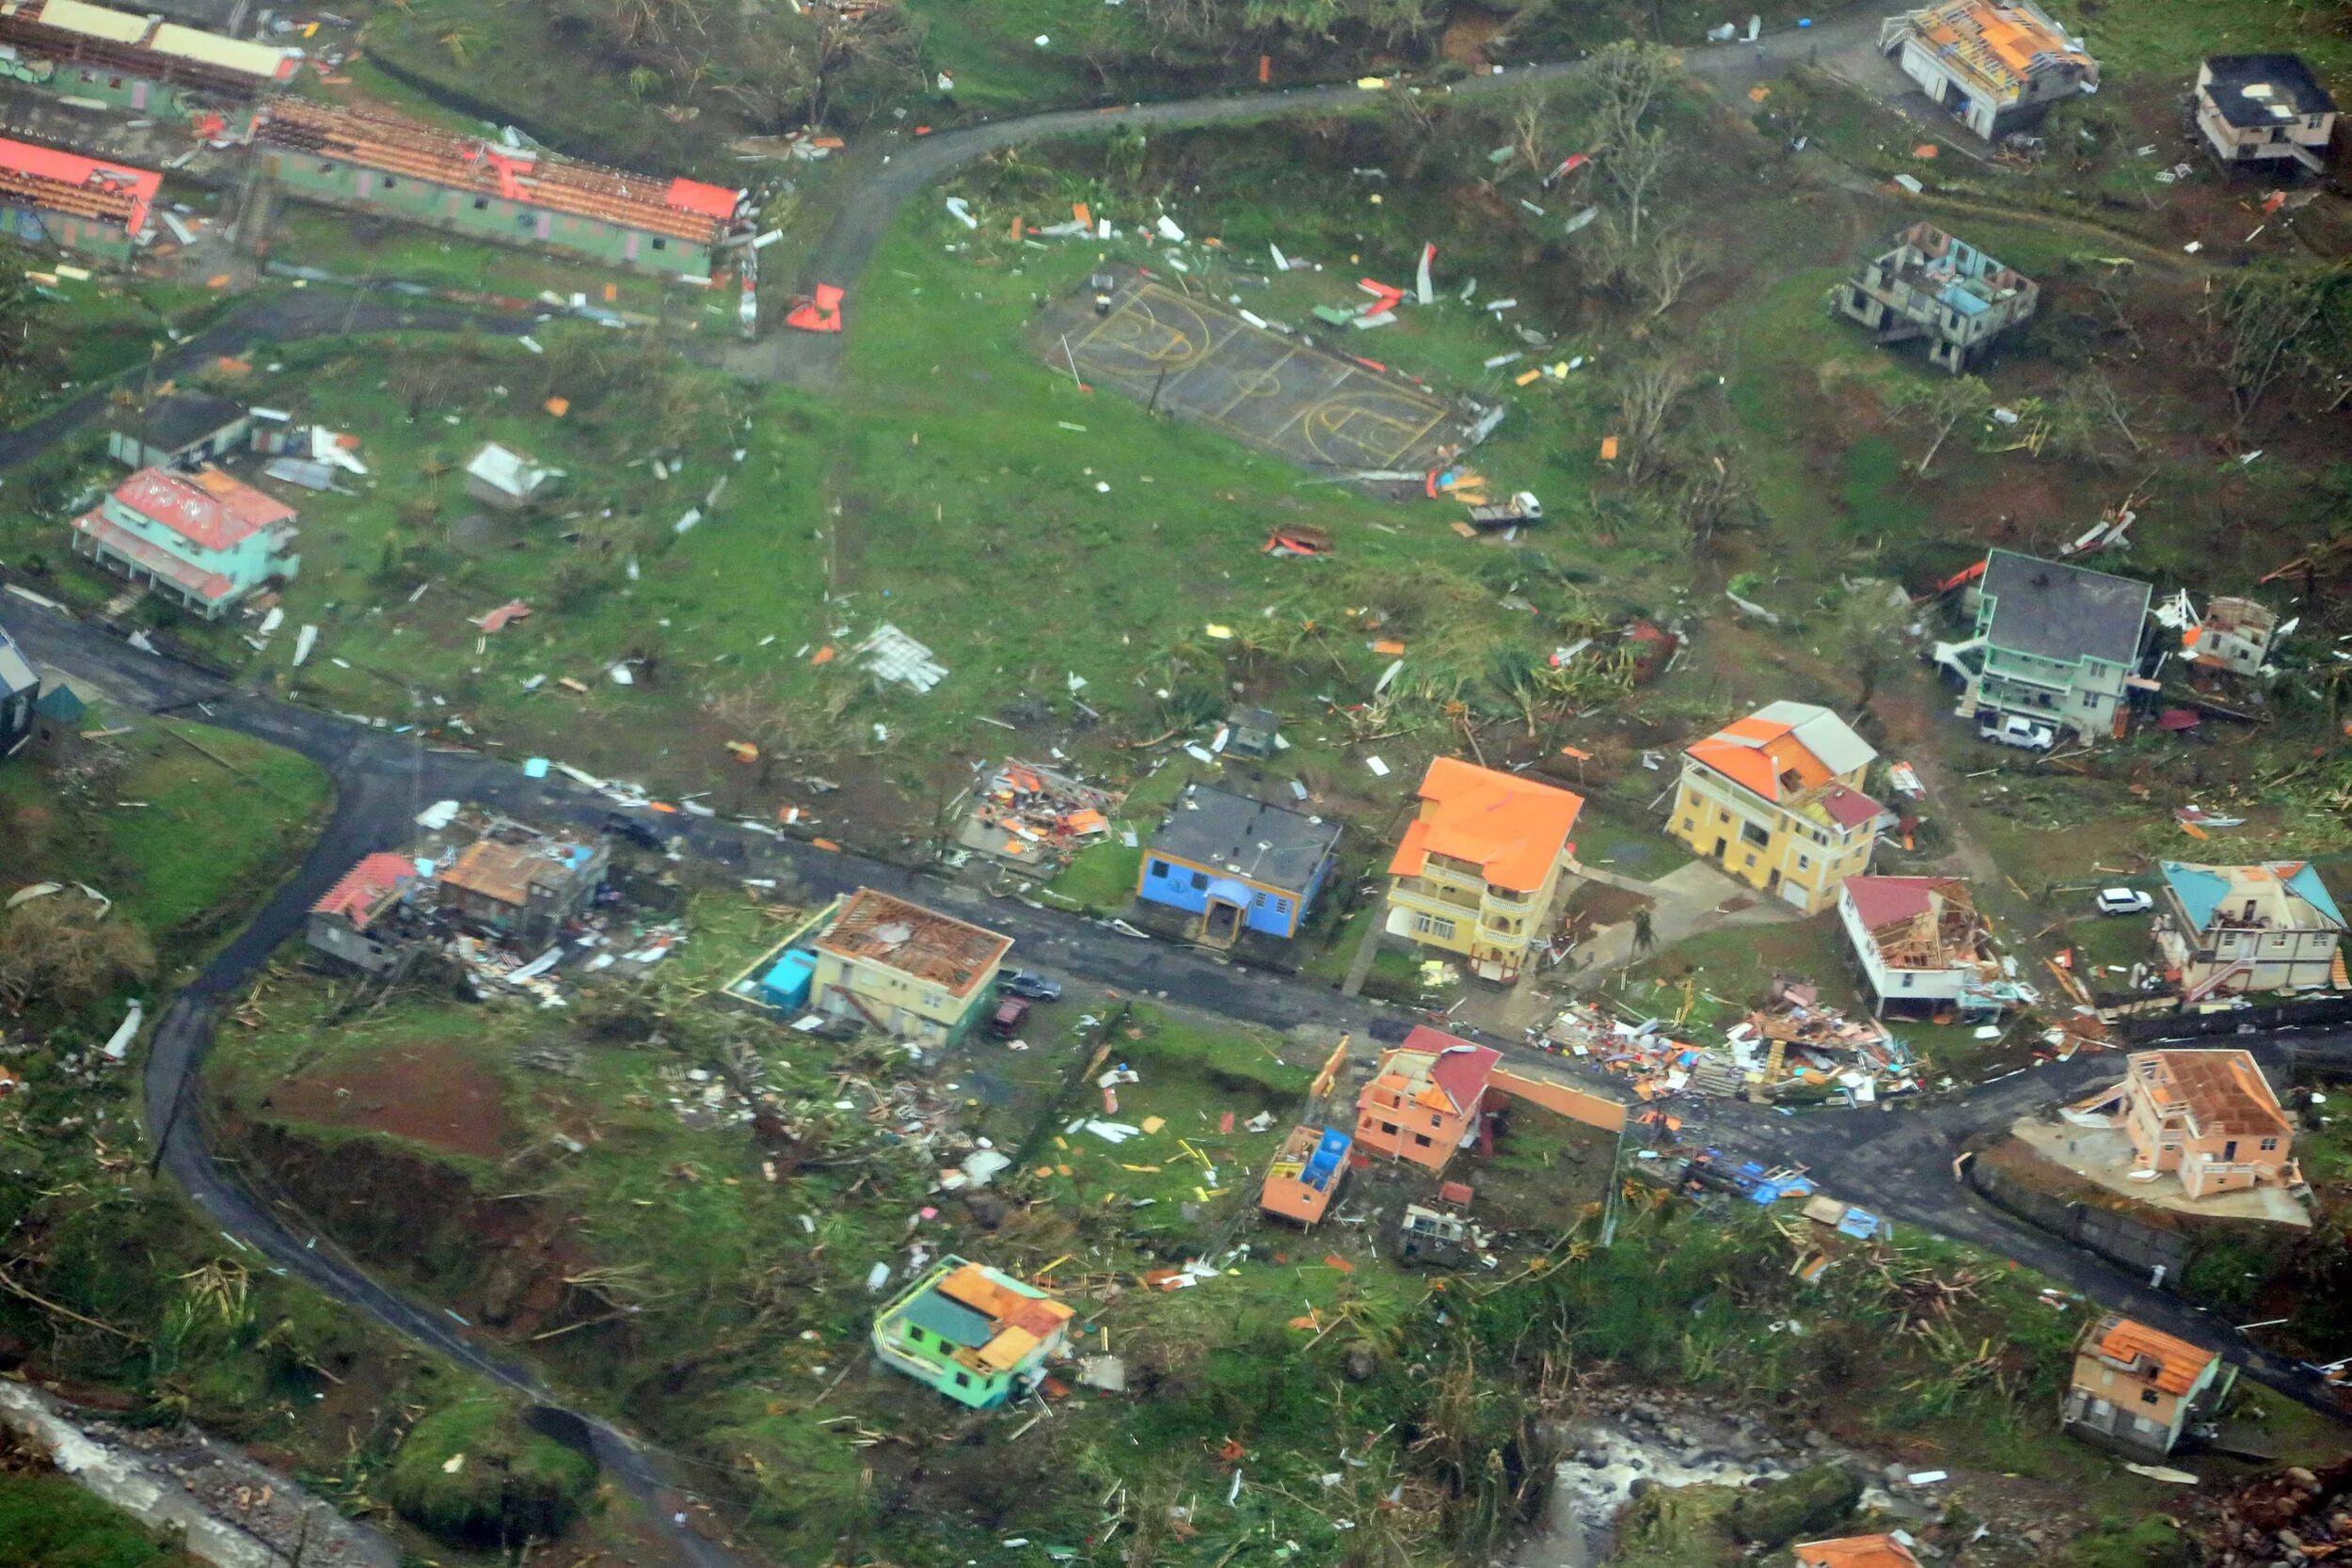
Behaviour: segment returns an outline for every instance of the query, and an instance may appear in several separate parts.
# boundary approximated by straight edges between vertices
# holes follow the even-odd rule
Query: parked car
[[[1009,1038],[1019,1034],[1033,1005],[1029,1000],[1016,996],[1008,996],[1003,999],[989,1020],[989,1028],[994,1035]]]
[[[2149,912],[2154,905],[2152,895],[2147,892],[2122,887],[2102,889],[2096,895],[2096,907],[2103,915],[2126,915]]]
[[[1979,719],[1979,735],[1984,740],[2031,751],[2048,751],[2056,744],[2056,733],[2052,726],[2036,722],[2021,716],[2000,716],[1989,714]]]
[[[652,823],[617,810],[606,813],[601,825],[601,832],[655,851],[665,851],[668,847],[667,837]]]
[[[1000,994],[1024,998],[1033,1002],[1049,1003],[1058,1001],[1063,993],[1062,984],[1035,972],[1018,970],[1001,974],[997,982],[997,989]]]
[[[853,1042],[863,1035],[863,1025],[854,1019],[846,1017],[832,1017],[806,1025],[803,1029],[799,1023],[794,1026],[814,1038],[839,1043]]]

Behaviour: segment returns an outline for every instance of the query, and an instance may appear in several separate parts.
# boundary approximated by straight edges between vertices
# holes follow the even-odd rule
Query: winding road
[[[204,1146],[198,1079],[220,1006],[245,988],[317,898],[363,853],[405,845],[419,801],[465,798],[527,817],[599,818],[607,802],[564,781],[527,781],[517,768],[474,752],[434,749],[324,713],[248,694],[194,670],[135,650],[91,626],[11,605],[11,630],[37,659],[88,678],[147,710],[181,712],[292,749],[326,770],[338,789],[333,814],[294,874],[183,990],[156,1026],[142,1085],[154,1160],[223,1230],[292,1275],[437,1354],[555,1411],[564,1407],[528,1368],[483,1347],[455,1319],[387,1289],[323,1237],[292,1227]],[[1825,1114],[1794,1120],[1734,1101],[1699,1111],[1708,1140],[1772,1163],[1805,1162],[1824,1185],[1880,1212],[2014,1257],[2101,1302],[2225,1353],[2260,1382],[2322,1408],[2334,1408],[2312,1378],[2206,1315],[1978,1201],[1949,1175],[1962,1140],[2114,1074],[2114,1058],[2088,1056],[1893,1115]],[[1311,983],[1240,969],[1191,951],[1119,936],[1089,921],[1014,901],[992,901],[898,866],[699,821],[688,830],[691,849],[753,874],[786,868],[816,895],[874,884],[972,913],[1015,938],[1028,960],[1136,995],[1156,996],[1254,1024],[1393,1037],[1409,1020]],[[1370,95],[1351,86],[1044,114],[858,149],[856,182],[803,275],[850,289],[852,331],[858,282],[900,206],[969,160],[1019,143],[1127,125],[1179,127],[1363,106]],[[177,345],[158,362],[166,373],[262,341],[408,328],[529,331],[532,323],[381,293],[309,290],[270,293]],[[706,1526],[677,1459],[592,1416],[570,1411],[585,1427],[597,1460],[649,1512],[672,1560],[688,1568],[732,1568],[745,1560]],[[1873,8],[1752,45],[1693,52],[1690,69],[1729,91],[1775,75],[1799,55],[1850,50],[1874,37],[1879,10]],[[728,351],[728,367],[745,375],[825,388],[839,375],[843,338],[787,332]],[[81,428],[105,403],[97,390],[0,439],[0,470],[24,463]],[[1577,62],[1556,62],[1454,83],[1452,93],[1495,93],[1574,73]],[[2271,1069],[2284,1065],[2287,1044],[2250,1041]],[[2352,1037],[2297,1046],[2352,1059]],[[1501,1038],[1488,1043],[1562,1069],[1558,1060]]]

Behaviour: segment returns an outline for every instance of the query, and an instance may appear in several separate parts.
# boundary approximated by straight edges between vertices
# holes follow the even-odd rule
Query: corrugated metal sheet
[[[135,43],[144,39],[152,24],[150,19],[84,3],[80,0],[45,0],[40,10],[39,21],[53,27],[123,43]]]
[[[221,37],[167,22],[157,28],[148,46],[156,52],[247,74],[262,80],[290,79],[298,67],[299,57],[295,51]],[[62,0],[50,0],[53,9]]]

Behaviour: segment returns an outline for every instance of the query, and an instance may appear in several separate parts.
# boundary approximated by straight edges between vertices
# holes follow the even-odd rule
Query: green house
[[[948,1255],[879,1313],[870,1335],[878,1356],[887,1365],[975,1409],[995,1408],[1036,1384],[1049,1360],[1065,1349],[1073,1309],[1040,1290],[994,1269]]]

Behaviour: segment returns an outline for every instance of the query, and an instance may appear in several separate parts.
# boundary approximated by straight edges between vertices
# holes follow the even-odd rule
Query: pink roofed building
[[[150,467],[132,475],[73,523],[73,550],[137,582],[144,582],[206,619],[216,619],[271,581],[292,580],[299,571],[299,557],[292,552],[297,514],[286,502],[210,467],[186,475]]]
[[[116,261],[128,259],[148,225],[151,208],[160,190],[161,174],[30,143],[0,138],[0,234],[32,245],[48,245]]]
[[[1385,1053],[1378,1071],[1359,1094],[1355,1144],[1366,1152],[1411,1162],[1435,1171],[1443,1169],[1456,1149],[1475,1138],[1489,1080],[1502,1056],[1494,1049],[1467,1041],[1426,1025],[1416,1025],[1400,1045]]]

